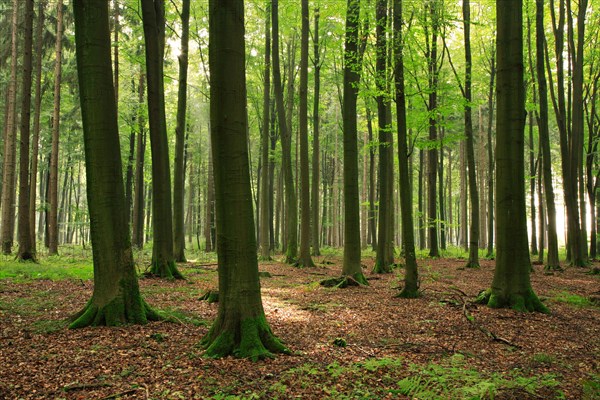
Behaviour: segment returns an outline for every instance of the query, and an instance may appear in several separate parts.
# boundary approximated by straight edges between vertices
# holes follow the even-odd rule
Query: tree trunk
[[[118,325],[126,323],[142,324],[159,317],[145,302],[140,295],[126,220],[126,213],[117,120],[117,112],[111,73],[110,53],[111,47],[108,20],[108,3],[91,0],[75,0],[73,4],[75,15],[76,50],[86,158],[86,172],[88,189],[88,202],[91,221],[91,229],[94,266],[94,289],[91,299],[69,327],[76,328],[93,325]]]
[[[529,112],[529,168],[530,198],[531,232],[531,239],[530,250],[532,255],[537,255],[538,253],[537,243],[536,222],[535,191],[536,185],[535,186],[536,165],[534,153],[535,145],[534,147],[533,128],[533,112]]]
[[[438,61],[437,44],[439,29],[438,13],[436,2],[428,4],[432,32],[430,48],[427,49],[428,74],[429,86],[428,113],[429,111],[429,140],[432,146],[428,151],[427,157],[428,165],[428,213],[427,217],[429,248],[429,257],[440,257],[439,251],[437,225],[437,175],[438,161],[437,138],[437,120],[435,114],[437,107]]]
[[[496,71],[495,60],[495,50],[493,50],[490,59],[490,82],[488,96],[488,114],[487,137],[488,174],[487,176],[488,194],[488,244],[486,258],[492,258],[494,254],[494,235],[495,229],[494,225],[495,221],[494,212],[494,176],[495,160],[493,156],[493,142],[492,137],[494,102],[494,83]]]
[[[270,122],[271,70],[270,66],[271,62],[271,15],[270,0],[266,0],[265,25],[265,45],[264,68],[263,110],[262,128],[261,137],[261,182],[260,199],[259,222],[260,256],[261,260],[270,260],[270,249],[271,247],[269,238],[270,216],[270,194],[269,189],[270,179],[269,144]]]
[[[417,262],[415,252],[412,207],[412,194],[410,188],[408,161],[408,152],[406,117],[406,101],[404,79],[403,50],[402,23],[402,0],[394,0],[394,42],[396,113],[397,118],[398,136],[399,183],[402,226],[402,238],[405,262],[405,270],[404,287],[399,296],[406,298],[414,298],[418,296],[419,283]]]
[[[217,245],[219,261],[219,311],[216,319],[202,343],[206,348],[206,355],[210,357],[224,357],[228,355],[255,360],[268,357],[273,353],[289,352],[272,333],[266,320],[262,304],[256,254],[257,249],[255,236],[248,162],[244,36],[244,16],[242,0],[227,2],[209,0],[209,26],[211,126],[212,151],[213,155],[218,232]],[[274,14],[278,8],[273,7]]]
[[[179,66],[177,117],[174,173],[173,203],[174,237],[173,249],[175,261],[180,262],[186,262],[185,251],[185,226],[184,215],[185,206],[184,202],[185,194],[185,156],[184,152],[186,127],[187,92],[188,70],[188,55],[189,33],[190,5],[190,0],[183,0],[181,14],[182,33],[181,36],[181,51],[178,58]]]
[[[390,273],[394,262],[393,243],[393,210],[393,182],[391,165],[393,165],[392,126],[391,122],[390,101],[387,89],[388,88],[387,51],[386,29],[387,25],[387,0],[378,0],[376,6],[376,71],[378,122],[379,138],[379,172],[378,176],[379,200],[378,233],[376,259],[373,272],[380,273]]]
[[[12,26],[11,49],[11,72],[7,94],[6,123],[5,130],[3,135],[4,143],[4,148],[2,178],[2,224],[0,232],[0,240],[3,254],[11,254],[12,250],[14,230],[15,208],[15,187],[14,185],[16,173],[16,127],[17,77],[17,53],[19,1],[13,0]]]
[[[425,217],[424,202],[423,198],[424,194],[424,170],[425,166],[424,155],[424,150],[419,148],[419,160],[418,183],[418,219],[419,241],[419,249],[424,251],[426,244],[425,229]]]
[[[358,45],[359,40],[358,33],[360,13],[360,0],[348,0],[346,19],[344,65],[343,129],[343,157],[344,167],[343,171],[344,187],[344,255],[342,275],[346,277],[351,277],[358,283],[365,285],[369,284],[362,272],[361,263],[360,220],[360,212],[358,182],[358,138],[356,114],[359,82],[362,61],[359,56]]]
[[[312,243],[312,255],[316,256],[320,256],[319,235],[320,226],[319,221],[319,199],[320,161],[319,157],[320,153],[320,115],[319,111],[320,89],[320,72],[322,63],[320,57],[319,21],[320,13],[319,7],[316,7],[314,11],[313,53],[314,82],[313,105],[313,131],[312,176],[311,209],[312,231],[311,235]]]
[[[136,146],[136,154],[135,185],[133,203],[133,223],[132,238],[133,246],[139,249],[143,248],[144,240],[143,241],[144,225],[144,168],[146,141],[145,120],[145,110],[143,106],[145,89],[145,74],[140,70],[138,90],[137,118],[138,124],[138,132]]]
[[[469,195],[471,206],[470,210],[471,212],[469,238],[469,258],[465,267],[472,268],[479,268],[479,195],[477,186],[475,165],[474,140],[471,103],[472,101],[471,86],[472,78],[472,59],[471,54],[470,31],[471,20],[470,17],[470,5],[469,0],[463,0],[463,11],[465,36],[464,40],[465,44],[465,107],[464,111],[465,121],[466,151],[466,155],[468,167],[468,177]]]
[[[300,230],[300,246],[299,257],[295,265],[301,267],[314,267],[314,263],[311,257],[310,246],[310,221],[311,217],[310,208],[310,187],[309,164],[308,133],[308,75],[309,41],[309,11],[308,0],[301,0],[302,15],[301,32],[300,81],[299,94],[299,122],[300,194],[300,207],[301,211]],[[358,203],[358,189],[355,197]],[[357,226],[357,234],[360,235],[360,230]],[[358,245],[360,250],[360,241]]]
[[[25,3],[25,23],[23,71],[22,98],[20,133],[20,163],[19,168],[18,229],[18,244],[19,246],[17,258],[20,260],[34,260],[35,258],[31,241],[30,206],[29,192],[30,188],[29,181],[29,155],[30,133],[31,109],[32,64],[34,4],[34,0],[27,0]]]
[[[286,120],[286,114],[284,105],[280,63],[279,36],[278,0],[272,0],[272,42],[273,72],[274,88],[282,147],[282,168],[284,177],[285,191],[287,237],[286,252],[286,262],[292,264],[296,262],[298,249],[297,238],[297,203],[294,183],[291,153],[291,134],[290,127]],[[288,79],[293,79],[293,76],[289,76]]]
[[[493,308],[507,307],[522,311],[536,311],[547,312],[547,308],[539,301],[530,284],[530,274],[531,266],[528,247],[525,183],[524,139],[525,117],[525,88],[523,80],[524,62],[523,64],[522,0],[497,1],[497,57],[498,63],[497,112],[496,177],[497,253],[496,266],[491,289],[479,298]]]
[[[372,144],[373,140],[372,114],[368,104],[366,110],[367,125],[369,149],[369,226],[369,236],[372,249],[375,251],[377,247],[377,218],[375,202],[376,204],[376,174],[375,148]]]
[[[36,254],[36,225],[35,221],[36,211],[36,197],[39,150],[40,119],[41,115],[42,90],[41,83],[42,76],[43,42],[43,36],[45,17],[45,9],[46,3],[45,0],[38,3],[38,13],[35,37],[36,42],[35,47],[36,58],[35,65],[35,90],[34,111],[33,134],[31,150],[32,151],[29,190],[29,215],[32,253]]]
[[[60,126],[60,108],[62,72],[62,48],[63,24],[63,0],[58,0],[57,5],[57,25],[56,34],[55,59],[56,57],[54,75],[55,80],[54,89],[54,108],[52,122],[52,146],[50,162],[49,196],[48,201],[49,205],[48,222],[48,239],[49,255],[54,255],[58,254],[58,237],[59,233],[58,220],[58,164],[59,160],[58,156],[59,148]]]
[[[163,64],[165,37],[165,17],[164,0],[141,0],[146,57],[146,67],[150,136],[152,159],[152,184],[153,248],[151,274],[160,277],[182,279],[183,277],[176,268],[173,252],[173,224],[169,157],[165,111],[163,71]]]
[[[206,205],[206,217],[204,234],[205,238],[205,252],[211,252],[215,251],[216,232],[215,223],[215,198],[214,185],[213,162],[212,151],[210,148],[209,151],[208,170],[208,183]]]

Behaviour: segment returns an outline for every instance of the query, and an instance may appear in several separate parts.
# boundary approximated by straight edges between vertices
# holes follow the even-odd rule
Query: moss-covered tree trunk
[[[72,324],[71,328],[100,325],[118,325],[128,323],[145,323],[158,317],[143,300],[140,295],[126,221],[126,212],[116,107],[112,77],[110,32],[108,22],[108,3],[94,0],[74,0],[73,4],[75,20],[76,52],[83,126],[86,162],[87,194],[91,225],[91,233],[94,267],[94,289],[91,299]]]
[[[402,232],[402,238],[405,262],[405,276],[404,281],[405,285],[399,296],[407,298],[414,298],[419,295],[418,290],[419,286],[417,261],[415,251],[412,204],[412,193],[410,185],[408,155],[409,155],[406,114],[406,101],[404,75],[403,53],[402,14],[402,0],[394,0],[393,9],[395,77],[396,115],[397,119],[398,139],[399,180]]]
[[[470,212],[471,211],[469,239],[469,257],[466,266],[470,268],[475,268],[479,267],[479,207],[479,195],[477,186],[475,164],[474,141],[471,104],[472,100],[472,62],[471,51],[470,28],[471,24],[470,17],[470,5],[469,0],[463,0],[464,37],[465,49],[465,105],[464,112],[467,162],[468,166],[468,180],[469,196],[471,204]]]
[[[31,111],[32,64],[34,4],[34,0],[27,0],[25,3],[25,25],[24,46],[23,50],[24,54],[23,64],[22,89],[23,93],[22,98],[20,132],[19,190],[18,203],[19,212],[18,215],[18,244],[19,246],[17,258],[20,260],[34,260],[35,256],[33,251],[30,231],[31,225],[29,220],[30,216],[29,209],[30,205],[29,192],[30,188],[29,183],[29,154]]]
[[[497,100],[496,187],[497,249],[496,264],[492,287],[480,298],[493,308],[507,307],[523,311],[548,311],[533,292],[530,281],[531,265],[528,246],[525,185],[524,137],[525,119],[525,89],[523,78],[522,0],[497,0],[497,59],[498,65]]]
[[[150,136],[152,160],[152,193],[153,245],[152,262],[150,271],[152,275],[164,278],[183,278],[176,267],[173,252],[173,224],[168,142],[165,112],[163,71],[163,64],[165,37],[165,17],[164,0],[141,0],[145,44]]]
[[[209,0],[209,36],[211,131],[217,222],[217,248],[219,263],[219,311],[216,320],[202,342],[206,348],[206,354],[211,357],[221,357],[232,355],[256,360],[287,350],[272,333],[266,320],[262,304],[256,254],[257,247],[256,243],[251,195],[247,140],[246,87],[245,72],[244,13],[242,0],[223,1]]]
[[[302,267],[314,267],[314,263],[311,256],[310,247],[310,185],[308,131],[308,72],[309,50],[309,11],[308,0],[301,0],[301,43],[300,72],[299,101],[299,118],[300,186],[300,207],[301,211],[300,228],[300,244],[299,255],[296,265]],[[360,233],[359,228],[356,232]]]
[[[378,0],[376,6],[376,76],[379,141],[379,206],[377,247],[375,264],[373,271],[377,273],[390,273],[394,262],[393,227],[393,151],[392,144],[390,99],[388,94],[387,41],[387,0]]]
[[[351,277],[356,281],[362,284],[369,284],[361,271],[361,261],[360,222],[358,176],[358,138],[356,112],[357,108],[358,87],[362,62],[358,50],[358,34],[360,10],[360,0],[349,0],[347,5],[344,62],[343,111],[343,153],[344,167],[343,171],[344,189],[344,256],[342,273],[343,277]]]
[[[184,202],[185,190],[185,156],[184,152],[186,132],[187,87],[188,75],[189,20],[190,20],[190,0],[183,0],[180,17],[182,26],[181,41],[181,51],[178,58],[179,64],[178,98],[177,107],[176,137],[175,154],[173,200],[174,240],[174,257],[177,262],[185,262],[185,207]]]

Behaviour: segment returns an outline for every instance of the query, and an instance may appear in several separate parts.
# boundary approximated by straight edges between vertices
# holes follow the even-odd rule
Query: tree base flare
[[[549,314],[550,312],[548,308],[542,303],[534,292],[530,289],[525,295],[521,294],[517,294],[503,295],[494,293],[493,289],[489,289],[481,292],[476,298],[475,303],[489,306],[491,308],[508,308],[522,312],[539,312]]]
[[[351,276],[346,275],[336,278],[327,279],[320,282],[320,285],[327,287],[344,288],[354,286],[367,286],[370,284],[363,273],[357,273]]]
[[[544,271],[547,272],[562,272],[565,270],[559,265],[552,265],[548,264],[544,266]]]
[[[296,262],[293,263],[293,266],[297,268],[314,268],[315,264],[310,256],[308,257],[303,257],[299,258]]]
[[[469,260],[464,266],[464,268],[471,269],[479,269],[480,267],[480,265],[478,261],[473,261]]]
[[[219,292],[217,291],[210,290],[205,293],[198,299],[201,301],[206,301],[210,304],[211,303],[217,303],[219,300]]]
[[[383,263],[377,262],[374,266],[372,271],[373,273],[382,274],[391,273],[393,269],[394,265],[393,263],[391,264],[384,265]]]
[[[134,299],[130,298],[126,300],[127,295],[120,295],[104,306],[100,307],[94,303],[93,299],[78,313],[73,317],[74,321],[69,325],[69,329],[74,329],[92,326],[117,326],[129,324],[145,324],[149,321],[157,321],[162,319],[142,298]]]
[[[255,361],[267,358],[272,358],[276,353],[289,354],[290,352],[279,340],[272,332],[264,316],[245,319],[228,328],[227,323],[222,320],[218,320],[213,325],[207,335],[202,339],[201,344],[206,350],[205,356],[211,358],[220,358],[232,355],[238,358],[245,358]]]
[[[418,288],[413,289],[405,288],[407,287],[403,288],[401,292],[394,297],[408,299],[413,299],[418,298],[422,295],[421,294],[418,289]]]
[[[184,279],[183,275],[179,272],[174,261],[164,262],[159,262],[153,261],[149,272],[144,275],[150,277],[162,278],[169,279]]]

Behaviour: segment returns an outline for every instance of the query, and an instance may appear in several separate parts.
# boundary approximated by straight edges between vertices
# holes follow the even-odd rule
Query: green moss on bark
[[[480,266],[479,262],[471,260],[470,260],[465,264],[465,268],[472,269],[479,269],[480,267]]]
[[[170,261],[164,262],[156,261],[152,263],[149,275],[154,277],[170,279],[184,279],[183,275],[179,272],[174,261]]]
[[[201,344],[206,350],[205,355],[211,358],[220,358],[232,355],[238,358],[246,358],[256,361],[263,359],[272,357],[277,353],[290,354],[289,350],[282,344],[272,332],[264,316],[251,318],[247,318],[233,325],[233,328],[226,328],[225,323],[218,320],[211,328],[209,332],[202,341]]]
[[[372,271],[374,273],[382,274],[387,273],[391,273],[393,268],[392,269],[393,265],[392,264],[384,265],[384,264],[380,262],[376,262],[376,263]]]
[[[533,312],[550,313],[549,309],[542,303],[534,292],[530,289],[524,294],[519,294],[515,293],[509,294],[504,294],[498,293],[492,289],[488,289],[478,295],[475,302],[478,304],[484,304],[492,308],[510,308],[517,311],[524,312]]]

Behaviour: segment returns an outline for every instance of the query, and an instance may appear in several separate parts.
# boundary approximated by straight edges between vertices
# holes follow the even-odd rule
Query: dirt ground
[[[261,263],[259,268],[272,276],[261,278],[265,311],[274,333],[288,345],[293,354],[257,362],[229,358],[218,360],[204,358],[199,344],[219,306],[198,299],[206,291],[217,287],[216,265],[181,264],[186,281],[139,280],[144,297],[154,308],[174,311],[178,323],[162,322],[114,328],[66,329],[65,319],[82,308],[91,295],[92,281],[34,281],[23,283],[0,281],[0,399],[122,399],[327,398],[486,398],[484,384],[496,383],[495,399],[600,399],[599,365],[600,359],[600,307],[578,300],[599,298],[599,277],[586,274],[588,270],[572,269],[546,276],[538,265],[532,275],[533,288],[551,310],[549,315],[490,309],[470,303],[480,291],[490,286],[493,274],[493,261],[482,261],[481,270],[462,270],[463,260],[419,260],[423,297],[409,301],[394,297],[402,283],[402,268],[385,275],[370,275],[373,260],[363,260],[371,286],[336,289],[320,287],[319,280],[340,275],[340,259],[316,257],[318,268],[298,269],[277,262]]]

